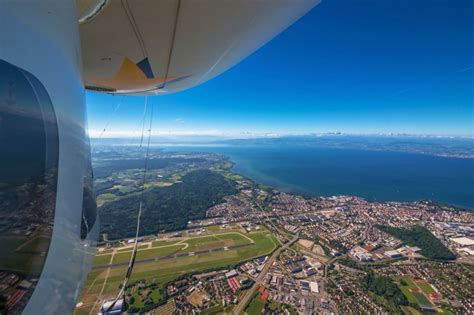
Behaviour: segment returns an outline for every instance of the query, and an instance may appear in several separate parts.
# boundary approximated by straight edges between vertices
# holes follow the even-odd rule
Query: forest
[[[141,222],[140,235],[148,235],[166,231],[185,229],[188,221],[204,218],[209,207],[222,202],[224,196],[236,193],[235,183],[214,171],[206,170],[197,170],[188,173],[182,177],[182,182],[166,187],[159,187],[148,189],[143,192],[143,206]],[[138,212],[140,199],[140,192],[105,204],[99,211],[101,226],[101,233],[107,233],[109,239],[120,239],[134,236],[136,228],[136,220]]]
[[[369,291],[388,300],[395,308],[401,305],[407,305],[408,303],[407,299],[403,293],[393,281],[390,277],[378,276],[373,271],[369,271],[366,276],[362,280],[362,285],[364,289]]]
[[[421,248],[421,255],[429,259],[444,260],[453,260],[457,257],[426,228],[418,225],[411,228],[412,229],[399,228],[383,225],[378,225],[377,228],[391,235],[409,245]]]
[[[143,158],[133,158],[123,159],[112,160],[114,159],[106,160],[101,160],[94,163],[94,177],[96,178],[105,177],[110,175],[115,172],[118,172],[130,169],[143,169],[145,163]],[[206,160],[202,158],[185,158],[165,157],[148,159],[147,169],[162,169],[170,166],[177,165],[181,163],[185,164],[200,163],[206,162]]]

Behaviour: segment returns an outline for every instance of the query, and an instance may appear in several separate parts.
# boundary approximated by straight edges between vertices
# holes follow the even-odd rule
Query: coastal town
[[[120,290],[128,266],[135,241],[139,243],[134,270],[121,300],[115,304],[119,312],[157,314],[343,314],[351,313],[384,314],[422,314],[428,312],[448,314],[471,314],[474,307],[474,213],[468,210],[427,200],[414,202],[387,202],[366,200],[356,196],[311,197],[281,191],[261,185],[232,171],[232,163],[222,156],[207,154],[153,152],[152,169],[145,189],[154,193],[165,191],[177,200],[167,204],[163,198],[156,198],[160,207],[181,207],[184,211],[169,217],[145,220],[152,232],[135,239],[127,236],[126,224],[133,221],[133,212],[107,216],[104,209],[118,210],[117,203],[126,204],[144,188],[140,186],[141,173],[133,153],[126,163],[108,157],[98,163],[96,183],[97,200],[102,220],[108,228],[103,230],[85,287],[76,306],[75,314],[101,313]],[[32,262],[44,259],[50,228],[26,221],[17,228],[17,243],[12,244],[10,257],[29,254]],[[0,292],[4,307],[12,310],[19,309],[37,285],[38,277],[27,277],[15,271],[1,271]],[[192,203],[198,203],[203,211],[190,215],[185,211],[196,206]],[[183,195],[193,196],[195,190],[200,192],[195,198],[183,202]],[[44,215],[36,222],[48,219],[51,215]],[[212,201],[203,203],[203,196]],[[185,185],[187,190],[176,189]]]
[[[140,247],[154,249],[153,244],[164,243],[193,244],[194,239],[204,242],[211,237],[221,238],[231,231],[254,240],[259,233],[270,233],[276,245],[266,252],[254,252],[254,258],[246,259],[242,257],[227,263],[217,264],[223,267],[194,269],[166,282],[162,293],[155,293],[160,283],[147,280],[136,281],[129,289],[125,301],[130,313],[145,311],[151,314],[327,314],[368,313],[388,314],[393,312],[415,314],[432,311],[450,314],[467,314],[474,309],[473,293],[474,281],[474,214],[457,208],[428,201],[410,203],[390,202],[371,202],[354,196],[342,196],[311,198],[261,187],[241,176],[234,175],[238,189],[237,193],[224,198],[222,202],[208,209],[204,219],[189,221],[185,230],[165,233],[140,239]],[[257,242],[242,245],[234,238],[234,243],[209,243],[173,256],[155,257],[155,261],[182,257],[203,257],[208,253],[228,253],[241,246],[253,247]],[[410,240],[398,238],[390,229],[421,229],[422,237],[433,237],[441,248],[427,248],[422,238]],[[131,241],[107,241],[99,251],[115,254],[115,258],[106,258],[113,263],[121,252],[130,248]],[[104,264],[94,268],[113,268],[113,265]],[[137,261],[140,265],[140,253],[145,252],[140,250]],[[239,254],[244,249],[237,249],[235,253]],[[435,257],[448,253],[446,257]]]
[[[398,310],[407,313],[418,311],[439,311],[449,313],[468,314],[474,307],[473,292],[474,278],[472,265],[474,261],[474,214],[456,208],[427,201],[411,203],[390,203],[369,202],[358,197],[340,196],[325,198],[305,198],[301,196],[275,191],[269,193],[261,190],[251,191],[242,191],[240,198],[235,196],[210,210],[208,214],[220,213],[226,222],[264,222],[291,235],[298,234],[299,240],[290,251],[280,255],[279,260],[271,266],[265,284],[261,287],[271,301],[291,305],[301,314],[339,313],[344,314],[356,310],[361,313],[388,313],[397,310],[362,287],[361,282],[368,271],[373,270],[375,274],[392,280],[406,296],[408,302]],[[456,256],[453,260],[433,261],[423,255],[423,248],[405,242],[382,230],[381,225],[398,228],[423,227]],[[265,212],[248,211],[248,196],[265,196]],[[193,226],[221,223],[221,217],[194,222]],[[249,268],[244,264],[244,269],[256,273],[258,269]],[[454,281],[460,281],[459,288],[454,285]],[[401,283],[409,283],[405,289]]]
[[[133,159],[127,161],[129,166],[119,168],[101,161],[106,168],[116,169],[111,173],[98,168],[98,200],[103,221],[107,229],[103,229],[91,270],[74,314],[106,313],[121,287],[136,241],[138,245],[133,272],[121,298],[114,306],[118,312],[133,314],[342,314],[422,314],[429,312],[448,314],[471,314],[474,307],[474,213],[464,209],[427,200],[414,202],[385,202],[368,200],[355,196],[314,197],[285,192],[261,185],[233,171],[232,164],[227,158],[212,154],[154,152],[155,165],[160,166],[150,172],[146,189],[155,195],[166,190],[166,196],[176,194],[177,201],[168,201],[163,195],[147,208],[158,207],[164,212],[170,206],[177,210],[163,221],[160,216],[144,220],[154,222],[149,232],[136,239],[123,228],[130,214],[122,206],[139,191],[139,170],[133,169]],[[203,212],[187,215],[188,208],[195,208],[195,203],[202,205]],[[193,195],[198,190],[200,194],[190,201],[181,198]],[[218,202],[202,203],[202,196]],[[105,215],[122,211],[119,216]],[[148,209],[145,215],[152,215]]]

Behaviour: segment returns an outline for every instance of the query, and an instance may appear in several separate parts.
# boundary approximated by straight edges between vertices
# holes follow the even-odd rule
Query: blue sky
[[[437,0],[325,0],[288,29],[238,65],[216,78],[192,89],[175,94],[149,98],[149,103],[155,103],[154,134],[187,135],[223,135],[234,136],[276,134],[300,134],[338,131],[357,134],[386,133],[399,133],[472,136],[474,123],[473,95],[474,83],[474,2],[470,0],[445,1]],[[114,113],[113,108],[123,97],[87,92],[90,135],[96,135],[109,122],[105,136],[131,135],[141,131],[144,97],[125,97],[119,109]]]

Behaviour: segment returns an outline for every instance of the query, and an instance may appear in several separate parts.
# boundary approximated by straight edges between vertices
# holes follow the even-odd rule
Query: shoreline
[[[409,204],[426,202],[441,206],[451,207],[459,211],[470,212],[474,212],[474,207],[469,207],[462,205],[431,199],[402,200],[392,200],[394,199],[387,200],[383,199],[369,198],[362,196],[350,194],[330,194],[326,195],[314,193],[300,187],[293,185],[286,186],[288,185],[280,181],[283,186],[263,183],[261,179],[255,178],[235,169],[237,167],[237,163],[230,156],[218,153],[228,159],[232,165],[230,171],[252,182],[258,186],[263,188],[267,187],[273,190],[307,198],[319,198],[342,197],[352,197],[359,198],[371,203],[400,204]],[[293,186],[295,189],[288,189],[289,186]]]

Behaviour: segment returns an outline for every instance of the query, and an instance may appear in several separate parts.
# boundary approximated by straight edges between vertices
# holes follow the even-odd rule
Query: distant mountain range
[[[198,146],[202,145],[223,146],[232,146],[265,145],[274,146],[297,145],[325,148],[358,149],[377,151],[383,151],[402,152],[424,154],[445,157],[465,158],[474,159],[474,138],[464,137],[447,137],[425,136],[399,135],[348,135],[336,133],[331,134],[291,136],[274,136],[233,139],[218,137],[153,137],[152,143],[155,145],[172,146],[170,145],[183,146]],[[108,138],[106,139],[91,139],[91,143],[99,143],[103,145],[126,144],[133,144],[135,139],[127,138]]]
[[[235,145],[295,145],[332,148],[357,149],[414,153],[424,154],[447,157],[466,158],[474,158],[474,139],[470,138],[425,137],[409,136],[363,136],[341,135],[320,135],[315,136],[294,136],[267,138],[224,140],[219,143]]]

